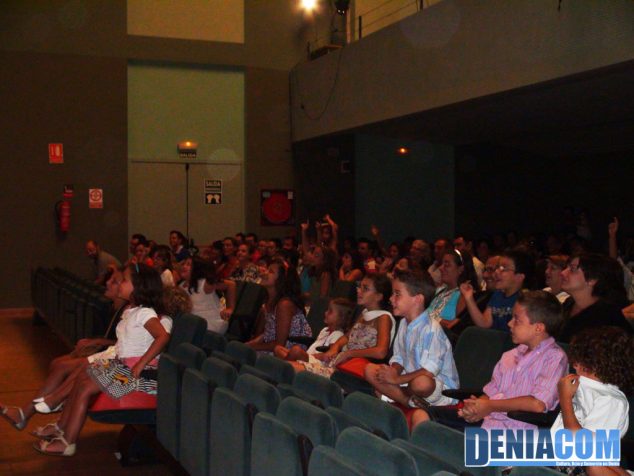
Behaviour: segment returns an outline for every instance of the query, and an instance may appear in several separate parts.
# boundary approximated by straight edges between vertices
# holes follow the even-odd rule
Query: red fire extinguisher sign
[[[63,143],[49,143],[49,164],[64,164],[63,153]]]

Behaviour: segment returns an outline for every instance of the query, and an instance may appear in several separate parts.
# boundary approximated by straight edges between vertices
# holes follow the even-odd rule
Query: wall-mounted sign
[[[191,141],[182,141],[177,144],[177,149],[179,154],[179,158],[184,159],[196,159],[197,153],[198,143]]]
[[[204,196],[205,204],[210,205],[218,205],[222,204],[222,180],[214,179],[204,179]]]
[[[63,153],[63,143],[48,143],[49,155],[49,164],[64,164]]]
[[[103,189],[89,189],[89,209],[103,209]]]
[[[286,226],[295,224],[295,211],[294,190],[261,190],[261,225],[266,226]]]

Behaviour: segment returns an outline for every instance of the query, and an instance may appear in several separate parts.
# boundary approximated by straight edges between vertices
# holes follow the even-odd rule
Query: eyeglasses
[[[501,265],[497,265],[495,268],[496,271],[504,272],[508,271],[513,272],[515,272],[515,268],[509,266]]]

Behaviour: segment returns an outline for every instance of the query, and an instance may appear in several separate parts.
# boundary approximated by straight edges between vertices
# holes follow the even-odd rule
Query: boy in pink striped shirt
[[[557,382],[568,372],[568,362],[565,352],[556,344],[552,334],[556,332],[561,322],[561,305],[553,295],[544,291],[524,291],[520,295],[513,309],[513,316],[509,324],[512,340],[518,346],[503,354],[494,369],[491,381],[483,388],[484,394],[479,397],[472,396],[464,402],[464,406],[460,409],[453,407],[432,407],[427,410],[419,410],[413,416],[413,426],[430,419],[461,430],[466,426],[480,426],[486,429],[535,429],[534,425],[511,419],[506,414],[511,411],[543,412],[554,409],[558,403]]]

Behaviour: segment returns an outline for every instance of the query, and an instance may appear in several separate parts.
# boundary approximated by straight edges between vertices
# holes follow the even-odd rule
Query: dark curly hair
[[[568,350],[568,356],[571,364],[578,364],[586,368],[593,373],[604,383],[615,385],[628,396],[634,392],[634,374],[632,370],[632,363],[634,359],[633,339],[621,328],[604,326],[584,330],[574,336]]]

